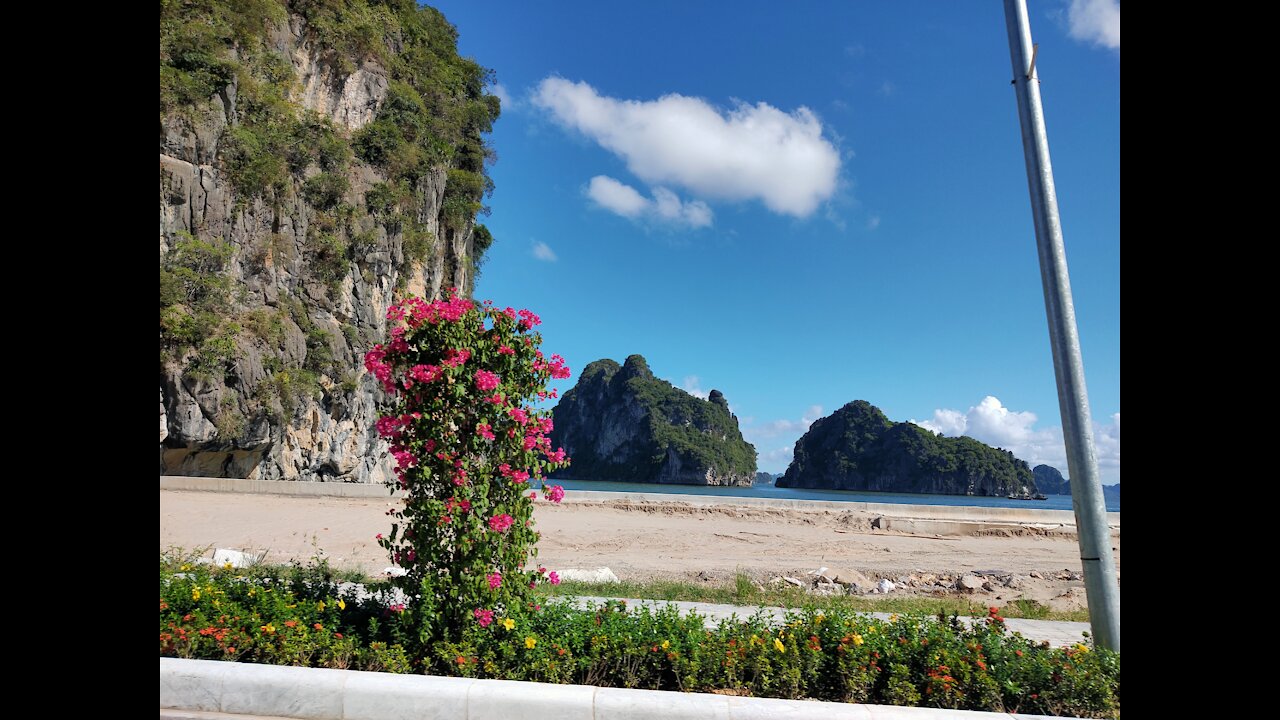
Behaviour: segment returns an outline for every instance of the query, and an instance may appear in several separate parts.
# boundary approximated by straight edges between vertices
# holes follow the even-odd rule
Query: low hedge
[[[342,585],[324,564],[285,572],[236,570],[170,562],[162,558],[160,573],[160,655],[164,656],[405,673],[411,672],[590,685],[1088,717],[1120,716],[1120,655],[1083,644],[1056,649],[1009,632],[994,607],[987,619],[968,623],[954,617],[897,616],[887,622],[847,611],[792,611],[781,624],[763,616],[724,621],[710,630],[698,614],[682,615],[671,605],[655,611],[612,601],[585,611],[554,600],[517,623],[499,615],[489,627],[471,626],[460,643],[424,643],[415,633],[412,613],[395,601],[388,586],[368,585],[363,601],[355,584]]]

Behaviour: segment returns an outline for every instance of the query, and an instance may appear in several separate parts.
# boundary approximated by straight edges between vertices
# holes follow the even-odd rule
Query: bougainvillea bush
[[[562,449],[550,448],[551,412],[535,408],[535,401],[557,397],[549,382],[571,375],[560,355],[543,356],[538,316],[527,310],[497,309],[488,301],[478,304],[451,291],[446,299],[430,302],[413,296],[394,305],[388,310],[389,340],[366,353],[365,366],[377,379],[389,398],[377,423],[378,433],[389,441],[396,468],[392,489],[403,491],[403,506],[388,511],[393,520],[390,531],[377,537],[394,562],[408,572],[394,581],[404,594],[404,602],[393,606],[399,624],[410,631],[419,647],[458,641],[472,628],[496,632],[495,624],[512,624],[532,611],[532,590],[541,582],[559,582],[555,573],[529,564],[536,555],[532,510],[536,501],[560,502],[564,488],[543,482],[548,473],[569,463]]]

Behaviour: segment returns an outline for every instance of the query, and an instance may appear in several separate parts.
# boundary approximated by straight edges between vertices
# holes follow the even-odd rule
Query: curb
[[[161,657],[160,662],[160,706],[162,718],[221,718],[247,720],[247,716],[309,720],[536,720],[551,718],[567,720],[675,720],[711,718],[720,720],[974,720],[1001,718],[1031,719],[1044,717],[1016,714],[743,697],[708,694],[524,682],[278,666]]]

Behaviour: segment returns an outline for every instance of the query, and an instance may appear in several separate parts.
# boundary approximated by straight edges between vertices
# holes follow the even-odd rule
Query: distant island
[[[987,496],[1025,495],[1038,492],[1036,481],[1027,463],[1014,457],[1011,452],[995,448],[968,437],[943,437],[909,422],[892,422],[878,408],[862,399],[847,404],[830,415],[816,421],[796,444],[793,461],[776,487]]]
[[[755,476],[754,485],[759,486],[769,486],[774,485],[779,478],[782,477],[782,473],[777,473],[757,472]]]
[[[1033,474],[1040,491],[1047,494],[1071,496],[1071,485],[1069,480],[1063,477],[1058,469],[1048,465],[1040,464],[1033,469]],[[1103,485],[1104,498],[1110,500],[1120,500],[1120,483],[1113,485]]]
[[[719,390],[712,390],[705,401],[654,376],[642,355],[629,355],[623,366],[610,359],[595,360],[584,369],[577,384],[565,394],[553,411],[554,429],[550,437],[554,447],[563,447],[571,459],[570,467],[556,473],[556,478],[591,480],[721,486],[751,486],[756,473],[756,450],[742,438],[737,418],[730,412],[727,400]]]

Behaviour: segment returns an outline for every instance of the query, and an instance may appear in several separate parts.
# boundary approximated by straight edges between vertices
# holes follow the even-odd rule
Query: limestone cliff
[[[1032,470],[1036,485],[1040,492],[1047,494],[1060,495],[1070,495],[1070,484],[1056,468],[1043,464],[1035,466]]]
[[[602,359],[587,365],[575,387],[566,392],[553,412],[554,428],[551,438],[553,447],[563,447],[572,461],[570,467],[557,473],[562,478],[678,484],[751,486],[755,472],[756,454],[754,447],[743,440],[736,417],[731,414],[723,394],[713,389],[709,400],[702,400],[654,376],[642,355],[631,355],[621,367],[614,360]]]
[[[876,406],[862,400],[849,403],[829,416],[817,420],[796,443],[793,460],[785,474],[776,484],[780,487],[990,496],[1036,492],[1036,486],[1030,468],[1007,451],[996,449],[968,437],[943,437],[910,423],[890,421]]]
[[[483,91],[491,72],[456,54],[456,31],[436,10],[405,0],[337,3],[320,0],[161,0],[160,147],[160,473],[378,483],[390,473],[385,446],[372,430],[378,390],[362,368],[361,354],[384,334],[386,307],[405,291],[438,298],[449,286],[470,292],[481,255],[493,238],[474,218],[490,185],[483,165],[490,154],[481,139],[499,113],[498,100]]]

